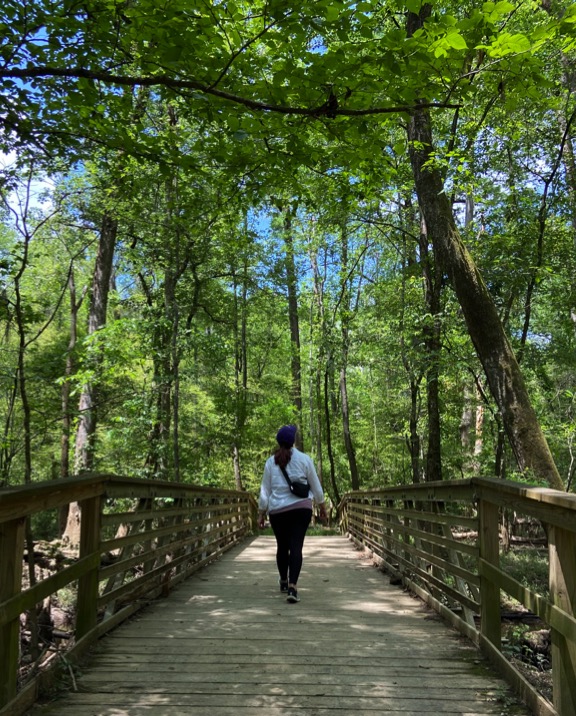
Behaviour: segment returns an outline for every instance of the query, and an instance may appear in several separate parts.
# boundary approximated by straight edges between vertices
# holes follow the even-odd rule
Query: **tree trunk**
[[[423,220],[419,238],[420,254],[420,265],[424,281],[424,289],[426,310],[428,318],[424,325],[424,341],[427,365],[426,374],[427,412],[428,422],[428,441],[426,459],[426,482],[442,480],[441,433],[440,400],[439,395],[439,363],[441,347],[440,328],[440,302],[441,276],[435,251],[431,256],[429,249],[427,226]]]
[[[495,453],[495,467],[494,471],[495,477],[502,479],[506,479],[506,463],[505,454],[506,434],[503,426],[501,414],[499,412],[496,416],[498,433],[497,431],[497,441]]]
[[[566,182],[568,198],[568,205],[570,214],[574,249],[576,253],[576,161],[572,134],[569,130],[569,122],[560,110],[559,115],[559,123],[562,134],[565,138],[562,156],[566,173]],[[561,52],[561,60],[563,69],[562,76],[562,81],[567,97],[573,96],[576,89],[576,74],[571,56],[565,52]],[[571,293],[569,301],[570,318],[576,332],[576,274],[572,270],[571,283]],[[564,13],[564,3],[541,2],[541,7],[553,17],[561,19]]]
[[[9,481],[11,465],[16,453],[14,442],[11,438],[14,425],[14,415],[18,393],[18,370],[14,372],[12,383],[7,400],[7,406],[2,435],[0,439],[0,488],[8,485]]]
[[[181,482],[180,461],[180,443],[179,439],[180,435],[180,374],[179,370],[180,362],[180,352],[178,342],[180,314],[178,303],[175,299],[173,310],[173,317],[171,343],[172,378],[173,386],[172,404],[173,410],[173,432],[172,448],[173,466],[173,478],[175,482]]]
[[[475,438],[473,456],[474,454],[474,464],[473,466],[475,474],[479,472],[479,459],[482,453],[483,447],[483,436],[484,414],[485,411],[483,403],[479,402],[476,407],[475,428]]]
[[[314,358],[313,352],[314,348],[313,311],[313,305],[311,302],[310,309],[310,338],[309,343],[310,347],[309,358],[311,366],[315,366],[314,370],[310,371],[309,389],[310,421],[310,427],[312,448],[315,452],[316,468],[321,483],[323,483],[323,464],[322,441],[322,415],[320,407],[322,403],[321,394],[321,377],[319,360]]]
[[[24,306],[21,291],[21,279],[28,265],[29,251],[31,237],[26,230],[23,237],[22,256],[20,267],[14,279],[15,299],[15,313],[18,331],[18,349],[17,370],[19,391],[23,414],[24,450],[24,481],[26,485],[32,483],[32,450],[31,409],[28,395],[25,357],[27,345],[26,334],[26,324],[24,316]],[[34,545],[31,521],[31,516],[26,517],[25,539],[28,556],[28,574],[30,587],[34,587],[37,582],[36,578],[34,552]],[[28,619],[30,634],[30,653],[34,662],[40,655],[36,608],[29,610]]]
[[[153,365],[153,384],[155,392],[155,410],[154,421],[149,437],[149,447],[145,462],[145,470],[153,479],[167,479],[170,462],[170,432],[172,423],[173,391],[176,366],[174,362],[179,357],[177,342],[178,324],[175,292],[177,284],[170,264],[165,270],[161,297],[162,305],[158,296],[153,294],[142,279],[143,286],[147,299],[148,305],[156,311],[158,319],[154,322],[152,339],[153,349],[152,355]]]
[[[233,444],[233,467],[234,471],[235,483],[236,490],[243,490],[243,486],[241,473],[240,452],[239,447],[236,440]]]
[[[418,430],[418,426],[420,411],[420,385],[423,374],[417,375],[410,360],[405,341],[406,278],[406,269],[417,263],[414,253],[416,245],[408,247],[408,237],[405,231],[403,239],[403,254],[404,252],[401,291],[401,312],[399,337],[402,363],[409,379],[410,397],[409,434],[407,445],[410,457],[412,481],[415,484],[420,484],[422,476],[421,447],[421,439]],[[400,211],[400,221],[403,226],[406,222],[405,215],[408,216],[409,225],[413,224],[412,209],[412,202],[409,196],[405,200],[405,212]],[[403,202],[399,201],[399,207]]]
[[[326,449],[330,466],[330,478],[334,499],[337,505],[340,503],[340,496],[336,480],[335,464],[332,447],[331,432],[330,394],[330,376],[331,360],[328,356],[328,359],[324,374],[324,403],[325,425]]]
[[[463,393],[463,407],[460,425],[460,434],[463,457],[463,472],[465,477],[471,472],[476,475],[480,473],[480,463],[479,459],[483,449],[483,440],[484,406],[479,395],[478,387],[474,386],[472,390],[469,385],[465,383]],[[472,433],[474,436],[474,441],[472,445]]]
[[[347,369],[350,339],[349,334],[349,318],[352,310],[348,280],[348,240],[344,221],[341,232],[341,299],[340,304],[341,308],[340,315],[342,346],[342,362],[339,382],[343,436],[350,472],[350,479],[352,490],[360,490],[360,481],[354,446],[350,428],[349,405],[347,382]]]
[[[24,236],[21,266],[14,279],[15,299],[15,314],[18,331],[18,354],[17,365],[18,385],[23,414],[24,456],[24,481],[26,485],[32,482],[31,419],[31,410],[28,396],[25,363],[25,356],[27,344],[26,337],[26,328],[24,314],[24,309],[21,291],[21,280],[28,264],[30,237],[26,232]]]
[[[349,409],[348,400],[346,365],[341,368],[340,378],[341,412],[342,416],[344,441],[349,464],[351,484],[352,490],[360,490],[360,481],[353,442],[350,429]]]
[[[75,369],[74,351],[77,343],[77,335],[78,313],[84,297],[85,290],[77,303],[76,298],[76,291],[73,268],[71,268],[69,280],[70,314],[70,332],[61,395],[61,444],[60,467],[60,479],[67,479],[70,475],[70,441],[71,431],[70,394],[71,386],[70,381]],[[59,510],[59,534],[63,536],[67,524],[69,508],[66,504]]]
[[[232,265],[234,305],[235,373],[234,418],[235,432],[233,440],[233,463],[236,489],[243,490],[243,484],[241,466],[241,452],[247,415],[248,375],[247,362],[248,358],[247,343],[247,307],[248,285],[248,259],[245,254],[243,261],[242,276],[240,291],[240,302],[238,298],[238,285],[235,267]]]
[[[88,335],[92,335],[106,324],[107,306],[118,225],[117,220],[106,213],[102,221],[98,250],[94,269],[88,321]],[[76,435],[75,454],[75,472],[80,473],[92,469],[94,454],[94,443],[97,421],[96,409],[97,405],[97,382],[84,385],[79,402],[80,416]],[[80,509],[78,503],[71,503],[65,532],[63,536],[69,544],[78,545],[80,536]],[[100,361],[97,354],[93,361],[96,369]]]
[[[318,474],[323,480],[323,458],[322,441],[324,433],[322,415],[324,411],[324,404],[322,380],[322,367],[325,362],[324,336],[325,328],[324,299],[323,283],[319,272],[316,251],[312,246],[309,254],[314,278],[313,287],[316,306],[318,312],[320,328],[320,345],[314,358],[312,352],[315,342],[313,303],[310,308],[310,363],[315,366],[314,386],[311,385],[311,412],[314,407],[312,403],[312,395],[315,395],[316,412],[315,410],[316,420],[315,443]]]
[[[518,363],[500,320],[493,300],[474,262],[463,244],[456,228],[450,204],[444,190],[441,174],[435,166],[430,114],[422,109],[411,116],[408,125],[408,137],[410,148],[410,157],[420,208],[428,230],[428,234],[442,267],[449,277],[462,309],[469,333],[485,372],[491,392],[502,414],[503,424],[520,470],[533,471],[535,475],[546,480],[552,488],[564,490],[563,484],[531,403]]]
[[[290,345],[292,386],[291,391],[292,402],[296,408],[298,424],[302,419],[301,364],[297,281],[293,241],[291,208],[286,208],[284,219],[284,236],[286,255],[285,261],[288,298],[289,321],[291,341]],[[304,450],[303,431],[299,430],[297,434],[296,445],[300,450]]]
[[[98,249],[93,276],[90,306],[88,320],[88,335],[92,335],[105,325],[110,282],[117,234],[117,221],[106,213],[103,218]],[[94,450],[94,440],[96,428],[96,406],[97,384],[88,384],[83,387],[80,399],[80,418],[76,436],[75,457],[75,469],[76,473],[92,469],[93,464]],[[96,356],[95,363],[100,362]]]
[[[563,156],[566,173],[569,201],[569,208],[570,212],[573,244],[574,251],[576,254],[576,164],[573,141],[571,136],[567,136]],[[571,287],[569,308],[570,312],[570,316],[573,326],[576,332],[576,274],[572,270],[571,281]],[[563,116],[561,119],[561,128],[564,133],[567,130],[566,121]]]
[[[322,402],[321,373],[319,362],[312,376],[314,381],[310,398],[311,404],[315,400],[316,410],[311,413],[311,417],[312,425],[315,425],[314,440],[313,445],[315,449],[316,465],[317,471],[321,484],[323,484],[324,476],[324,464],[322,447],[323,429],[323,425],[321,408]],[[315,414],[315,421],[312,419]]]
[[[68,478],[70,473],[70,462],[69,458],[70,444],[70,432],[71,420],[69,404],[70,390],[70,379],[74,370],[74,363],[73,352],[75,348],[77,339],[77,321],[78,307],[76,303],[76,295],[74,278],[74,274],[72,270],[69,280],[70,308],[70,334],[66,359],[61,395],[62,417],[61,451],[60,468],[60,477],[64,479]]]
[[[473,412],[471,397],[471,392],[467,383],[465,383],[463,389],[463,406],[459,428],[460,436],[460,443],[465,455],[467,455],[469,451],[471,440],[471,432]]]
[[[421,459],[420,455],[421,449],[421,442],[418,430],[419,400],[419,382],[412,375],[410,378],[410,393],[411,399],[410,406],[409,429],[409,448],[411,467],[412,480],[415,485],[421,483]]]

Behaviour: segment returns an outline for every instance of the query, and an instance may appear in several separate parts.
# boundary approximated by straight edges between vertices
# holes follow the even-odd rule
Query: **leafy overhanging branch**
[[[106,72],[90,70],[85,68],[60,68],[46,66],[42,67],[16,68],[0,71],[0,79],[18,79],[51,78],[86,79],[112,85],[132,87],[163,87],[175,90],[191,90],[218,98],[254,110],[289,115],[301,115],[313,117],[362,116],[386,114],[409,113],[424,109],[455,109],[461,106],[457,103],[429,102],[420,102],[416,105],[407,104],[394,106],[372,107],[353,109],[339,106],[337,98],[332,94],[328,101],[317,107],[307,107],[272,104],[231,93],[192,79],[180,79],[166,75],[136,76],[116,75]]]

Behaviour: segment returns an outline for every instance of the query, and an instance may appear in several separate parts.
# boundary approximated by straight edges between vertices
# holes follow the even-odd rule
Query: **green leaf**
[[[406,2],[406,6],[409,11],[415,14],[417,14],[420,12],[422,3],[421,4],[421,0],[407,0]]]
[[[488,54],[493,58],[503,57],[512,54],[517,54],[527,52],[531,50],[531,41],[523,34],[518,33],[513,35],[509,33],[501,33],[492,45],[488,47]]]
[[[334,22],[338,20],[340,16],[340,7],[333,5],[331,5],[326,8],[326,11],[324,15],[327,22]]]
[[[468,49],[467,44],[464,38],[456,31],[452,31],[447,34],[445,40],[447,45],[453,49],[462,50]]]

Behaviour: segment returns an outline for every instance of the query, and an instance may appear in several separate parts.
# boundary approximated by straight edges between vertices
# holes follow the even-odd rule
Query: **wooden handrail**
[[[0,713],[20,714],[35,701],[42,678],[35,678],[27,684],[19,684],[21,616],[64,587],[73,588],[76,583],[76,619],[70,641],[73,645],[66,653],[67,661],[79,657],[93,641],[159,595],[165,593],[203,565],[213,560],[256,529],[257,505],[253,496],[246,492],[123,477],[109,474],[89,474],[67,480],[56,480],[0,490]],[[80,503],[82,517],[79,555],[71,565],[27,589],[22,590],[22,569],[25,553],[25,520],[43,511],[57,509],[74,502]],[[113,564],[102,565],[102,559],[106,554]],[[119,502],[119,510],[115,514],[115,505]]]
[[[576,495],[489,478],[472,479],[391,487],[386,489],[352,492],[344,496],[339,507],[342,529],[357,543],[372,551],[385,569],[434,608],[453,625],[477,644],[511,681],[521,696],[539,716],[574,716],[576,710]],[[552,642],[553,705],[540,696],[502,654],[500,597],[503,592],[516,599],[550,626]],[[549,599],[536,594],[516,581],[500,568],[500,513],[503,508],[533,517],[541,523],[547,536],[549,548]],[[466,534],[467,540],[457,539],[456,529],[459,525]]]

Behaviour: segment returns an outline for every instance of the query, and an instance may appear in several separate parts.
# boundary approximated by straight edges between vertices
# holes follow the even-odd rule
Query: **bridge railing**
[[[0,713],[20,713],[33,703],[52,662],[65,661],[79,657],[93,641],[198,569],[218,556],[256,529],[257,506],[253,497],[247,493],[156,481],[125,478],[111,475],[89,475],[79,478],[46,482],[0,491]],[[61,508],[72,503],[80,503],[81,513],[79,552],[65,566],[43,579],[42,570],[24,570],[25,585],[23,589],[23,566],[35,557],[28,554],[31,518],[39,513]],[[43,607],[62,590],[74,600],[71,611],[75,617],[67,629],[65,645],[57,638],[42,639],[42,626],[37,623]],[[26,669],[22,665],[23,645],[35,640],[36,664]]]
[[[394,579],[408,587],[481,648],[495,665],[509,680],[526,703],[540,716],[575,716],[576,705],[576,496],[548,489],[534,488],[508,481],[474,478],[469,480],[428,483],[346,494],[340,506],[342,529],[357,543],[370,550]],[[540,695],[502,653],[501,598],[505,593],[550,626],[553,687],[553,705]],[[500,565],[502,516],[511,510],[541,522],[548,547],[549,577],[549,596],[538,595],[505,572]]]

